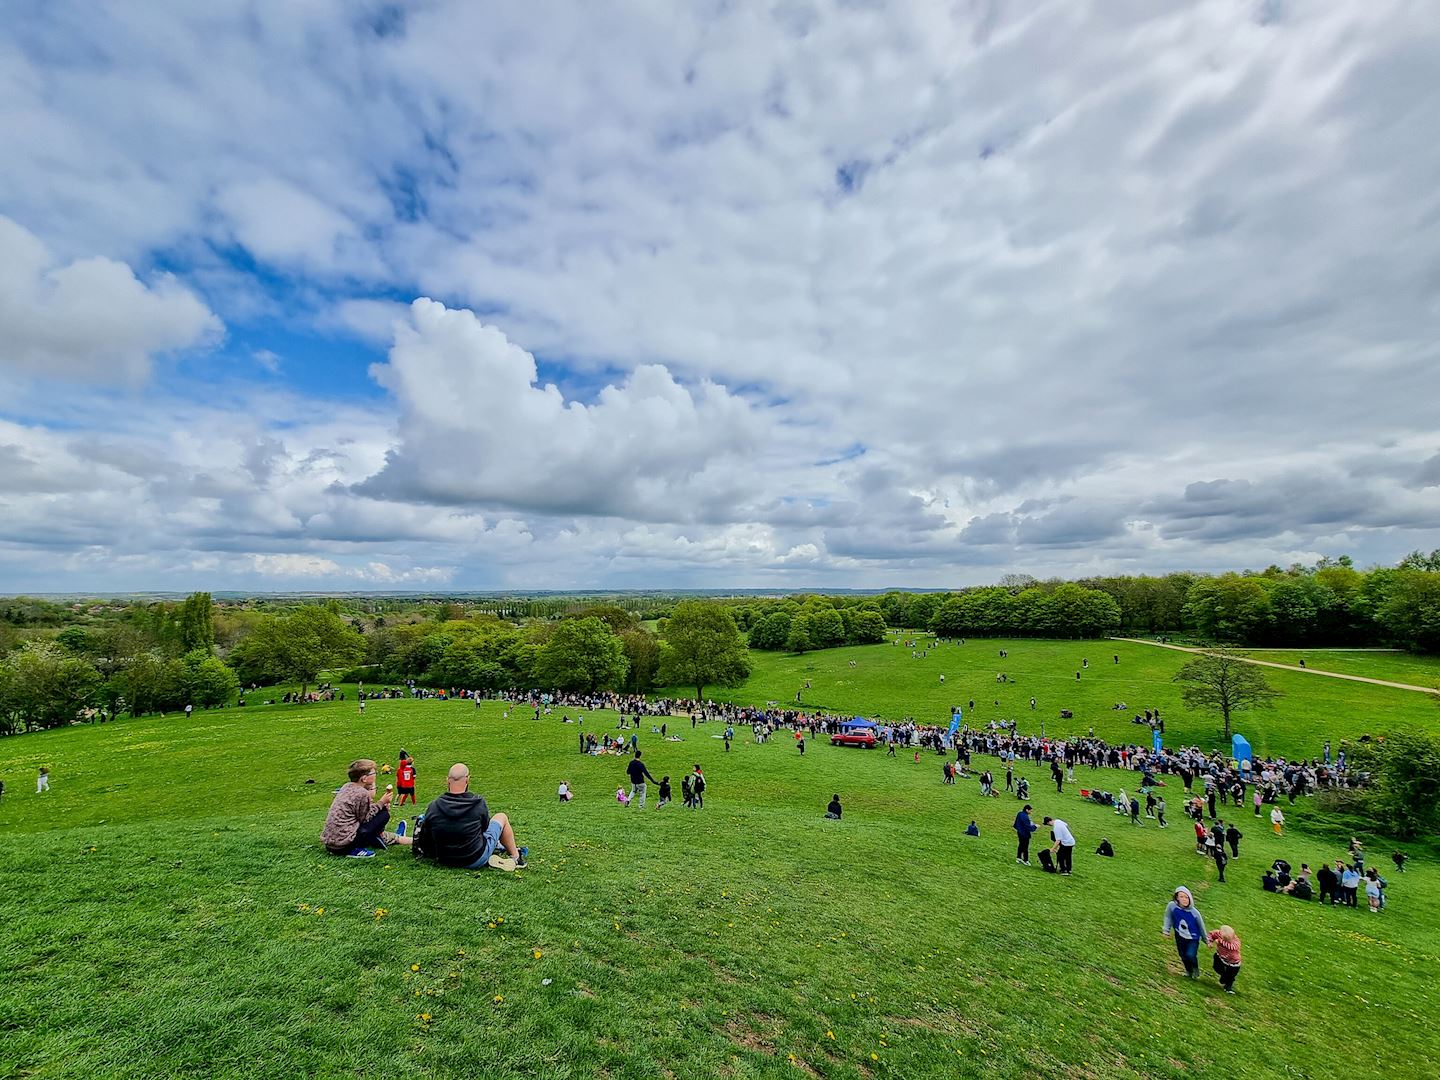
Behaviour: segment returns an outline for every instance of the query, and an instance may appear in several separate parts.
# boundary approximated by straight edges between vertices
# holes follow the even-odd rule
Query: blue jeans
[[[485,832],[485,844],[480,855],[472,864],[468,865],[465,869],[479,869],[485,867],[490,859],[495,853],[501,837],[502,827],[498,821],[492,819]]]
[[[1177,950],[1187,973],[1191,977],[1198,977],[1199,970],[1198,957],[1199,940],[1193,938],[1189,939],[1183,938],[1177,935],[1176,940]]]

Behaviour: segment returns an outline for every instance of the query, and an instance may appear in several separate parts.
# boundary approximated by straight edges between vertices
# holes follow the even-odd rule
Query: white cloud
[[[0,216],[0,364],[49,377],[114,382],[140,382],[148,376],[155,355],[201,345],[220,336],[221,324],[200,299],[168,275],[156,275],[149,285],[140,281],[128,265],[96,256],[58,265],[38,238],[11,219]]]
[[[719,466],[734,466],[770,434],[770,425],[757,409],[712,382],[684,388],[662,365],[640,365],[621,382],[603,387],[592,404],[568,400],[555,385],[538,385],[535,358],[469,312],[452,310],[424,298],[413,303],[410,322],[398,327],[388,363],[374,367],[373,376],[395,396],[401,410],[400,441],[381,472],[357,487],[360,493],[398,500],[490,504],[536,511],[672,519],[691,514],[676,505]]]

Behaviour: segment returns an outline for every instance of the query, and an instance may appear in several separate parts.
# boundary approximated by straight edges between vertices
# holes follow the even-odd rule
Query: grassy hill
[[[908,715],[924,723],[947,724],[952,704],[977,703],[965,722],[980,727],[992,720],[1018,719],[1021,732],[1039,732],[1042,721],[1050,734],[1085,734],[1092,725],[1097,736],[1113,741],[1149,742],[1149,731],[1130,722],[1135,712],[1158,706],[1167,720],[1167,745],[1221,746],[1221,730],[1217,718],[1185,709],[1174,675],[1190,657],[1177,651],[1132,643],[973,639],[964,644],[937,644],[927,634],[916,651],[901,645],[861,646],[798,654],[751,652],[754,671],[744,687],[707,689],[705,696],[724,701],[793,704],[798,689],[805,707],[898,719]],[[1440,728],[1440,706],[1435,696],[1326,678],[1304,673],[1265,668],[1265,679],[1284,694],[1274,708],[1236,716],[1235,729],[1247,736],[1257,753],[1317,757],[1327,737],[1337,747],[1340,740],[1406,723]],[[1425,685],[1440,683],[1440,661],[1423,658],[1413,658],[1407,681]],[[1354,653],[1306,653],[1310,666],[1319,668],[1340,657],[1333,670],[1346,670]],[[667,692],[693,698],[694,688],[674,687]],[[1073,720],[1059,720],[1060,709],[1072,709]],[[912,651],[929,652],[925,658],[912,658]],[[995,682],[1002,671],[1009,681]],[[1130,709],[1114,710],[1119,701]]]
[[[1300,804],[1284,839],[1243,813],[1241,855],[1221,885],[1175,809],[1172,828],[1136,827],[1031,775],[1036,811],[1066,817],[1080,840],[1074,878],[1062,879],[1013,863],[1013,798],[981,799],[973,781],[942,787],[939,761],[812,745],[802,758],[786,738],[756,746],[744,732],[728,755],[713,731],[681,724],[682,744],[640,735],[652,771],[675,778],[697,761],[710,779],[706,810],[623,810],[613,801],[623,762],[576,754],[576,726],[457,702],[373,702],[361,718],[352,701],[316,706],[261,706],[65,730],[1,741],[0,890],[0,1077],[164,1076],[919,1077],[981,1074],[1002,1077],[1348,1076],[1375,1071],[1428,1075],[1440,1045],[1429,1019],[1440,1004],[1433,972],[1440,955],[1440,875],[1425,857],[1391,880],[1389,908],[1381,915],[1301,903],[1261,892],[1258,875],[1274,856],[1315,864],[1343,853]],[[515,875],[438,870],[397,851],[366,862],[328,857],[316,842],[331,792],[354,756],[392,761],[402,745],[419,761],[421,803],[437,795],[446,766],[463,759],[492,807],[510,812],[532,867]],[[937,695],[941,651],[913,661],[906,650],[882,646],[795,658],[761,657],[749,699],[793,699],[793,664],[812,666],[809,701],[857,712],[882,711],[914,695],[908,714],[943,713],[967,679],[956,674]],[[1013,642],[1011,707],[1032,693],[1110,735],[1138,731],[1107,711],[1111,696],[1170,709],[1168,673],[1183,657],[1132,645],[1116,667],[1107,646],[1073,689],[1072,644]],[[1296,674],[1283,707],[1253,730],[1278,745],[1308,748],[1338,712],[1357,710],[1354,730],[1392,715],[1433,716],[1397,692]],[[1175,885],[1190,885],[1209,924],[1234,924],[1246,944],[1238,997],[1181,978],[1173,948],[1158,935],[1162,908]],[[993,643],[975,643],[973,681],[994,678]],[[1080,782],[1117,789],[1133,777],[1080,769]],[[35,796],[32,776],[41,762],[53,767],[53,791]],[[820,818],[831,792],[842,794],[844,822]],[[553,798],[562,778],[580,793],[568,807]],[[1116,860],[1091,855],[1102,835],[1116,844]],[[1374,840],[1371,860],[1384,862],[1392,846]],[[1044,655],[1070,669],[1046,674]],[[973,817],[981,838],[961,835]]]

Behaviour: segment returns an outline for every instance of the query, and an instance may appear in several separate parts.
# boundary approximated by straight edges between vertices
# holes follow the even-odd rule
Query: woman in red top
[[[396,780],[399,797],[397,805],[404,805],[407,795],[412,806],[416,803],[415,788],[416,772],[413,762],[402,748],[399,753],[399,764],[396,770]]]

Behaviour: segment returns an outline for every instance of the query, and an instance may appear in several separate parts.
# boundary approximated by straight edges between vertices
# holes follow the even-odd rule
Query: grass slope
[[[1428,1019],[1440,1004],[1433,972],[1440,955],[1440,875],[1426,858],[1391,879],[1391,907],[1382,915],[1305,905],[1259,891],[1257,874],[1276,855],[1313,864],[1341,853],[1338,844],[1304,830],[1311,808],[1286,810],[1298,830],[1280,840],[1244,814],[1245,839],[1225,885],[1193,850],[1187,822],[1137,828],[1032,776],[1036,809],[1068,818],[1080,841],[1076,877],[1061,879],[1013,864],[1012,799],[981,800],[973,781],[945,789],[936,756],[912,760],[815,744],[802,759],[787,739],[756,746],[744,732],[728,755],[710,730],[680,724],[682,744],[640,736],[653,772],[674,777],[701,761],[710,781],[706,810],[622,810],[612,800],[623,762],[577,755],[574,726],[462,703],[375,701],[361,718],[353,704],[259,707],[77,728],[0,741],[0,773],[11,785],[0,809],[0,949],[0,1077],[200,1076],[879,1077],[986,1075],[1005,1077],[1347,1076],[1374,1070],[1429,1075],[1440,1041]],[[515,875],[438,870],[399,852],[364,862],[334,859],[318,849],[317,832],[347,760],[360,755],[390,761],[402,744],[419,760],[421,803],[437,794],[447,764],[463,758],[492,807],[510,812],[532,853],[532,868]],[[1236,925],[1246,945],[1238,998],[1181,979],[1173,949],[1157,932],[1169,890],[1190,884],[1209,923]],[[885,647],[803,657],[867,702],[897,701],[934,664]],[[1290,738],[1277,721],[1326,713],[1305,695],[1340,688],[1372,719],[1400,693],[1297,675],[1289,713],[1270,717],[1272,738]],[[1150,651],[1094,678],[1100,730],[1107,696],[1169,687],[1138,678]],[[1044,654],[1058,660],[1077,646],[1016,641],[1009,666],[1027,703]],[[25,782],[42,761],[54,768],[53,792],[37,797]],[[756,685],[781,687],[790,674],[763,658]],[[847,819],[828,823],[819,816],[831,792],[842,793]],[[1080,781],[1116,788],[1134,777],[1081,770]],[[569,807],[553,801],[561,777],[581,793]],[[1116,844],[1115,861],[1090,855],[1102,835]],[[814,676],[814,696],[844,690]],[[960,835],[974,817],[983,836]]]
[[[1149,731],[1130,722],[1136,711],[1159,706],[1167,721],[1166,744],[1217,747],[1223,742],[1217,717],[1184,708],[1179,685],[1171,678],[1192,657],[1172,650],[1131,643],[972,639],[965,645],[937,644],[922,636],[930,645],[928,658],[912,660],[910,648],[887,645],[849,647],[802,654],[751,652],[753,674],[743,687],[706,689],[706,696],[722,701],[792,705],[798,689],[805,707],[898,719],[909,715],[923,723],[945,724],[952,705],[975,700],[977,708],[965,721],[973,726],[1003,719],[1018,719],[1021,732],[1038,732],[1042,721],[1050,734],[1083,734],[1091,727],[1105,740],[1149,742]],[[1284,694],[1274,708],[1236,715],[1235,726],[1260,754],[1318,757],[1324,743],[1409,723],[1432,728],[1440,726],[1440,710],[1434,696],[1266,668],[1266,681]],[[694,688],[674,687],[667,692],[693,698]],[[1073,720],[1059,720],[1060,709],[1072,709]],[[1121,700],[1131,707],[1124,712],[1111,707]],[[994,680],[1003,671],[1010,681],[1002,684]]]
[[[1303,659],[1308,668],[1427,687],[1440,687],[1440,657],[1420,656],[1397,651],[1365,650],[1268,650],[1243,650],[1241,654],[1276,663],[1296,665]]]

